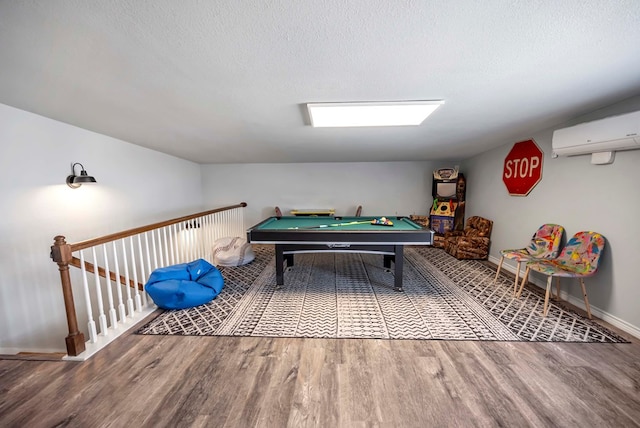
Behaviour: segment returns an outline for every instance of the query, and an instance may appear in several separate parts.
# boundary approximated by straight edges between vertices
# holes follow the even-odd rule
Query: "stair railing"
[[[243,216],[243,208],[248,204],[242,203],[206,211],[71,244],[67,243],[64,236],[55,236],[50,257],[58,264],[69,332],[65,339],[68,360],[85,360],[132,327],[143,318],[155,311],[156,307],[144,291],[144,285],[151,272],[157,268],[191,261],[202,258],[211,262],[214,241],[222,237],[233,236],[244,236],[246,232]],[[79,269],[72,274],[80,285],[84,300],[84,311],[76,312],[70,266]],[[85,335],[78,327],[78,317],[86,318],[89,339],[85,341]]]

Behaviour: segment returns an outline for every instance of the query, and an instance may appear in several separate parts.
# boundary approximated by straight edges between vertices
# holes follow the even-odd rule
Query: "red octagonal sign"
[[[543,153],[537,145],[534,140],[527,140],[516,143],[506,157],[504,163],[503,176],[503,180],[508,190],[510,195],[521,196],[527,196],[542,178]]]

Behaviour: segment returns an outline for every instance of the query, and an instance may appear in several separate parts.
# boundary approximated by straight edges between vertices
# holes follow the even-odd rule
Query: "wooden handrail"
[[[119,232],[101,237],[70,244],[72,253],[73,252],[81,250],[120,239],[163,227],[215,213],[248,206],[244,201],[238,204],[215,209],[202,212],[177,218],[131,229],[125,231]]]
[[[126,278],[122,275],[120,275],[119,282],[116,278],[116,274],[114,272],[110,272],[109,276],[111,281],[118,282],[123,285],[127,285]],[[68,264],[77,268],[81,268],[81,260],[74,256]],[[84,263],[86,271],[95,274],[95,268],[94,264],[86,261]],[[98,275],[103,278],[106,278],[106,271],[103,267],[98,267]],[[136,288],[136,283],[130,279],[128,286],[132,288]],[[137,284],[138,289],[142,291],[144,290],[144,286],[141,282]]]

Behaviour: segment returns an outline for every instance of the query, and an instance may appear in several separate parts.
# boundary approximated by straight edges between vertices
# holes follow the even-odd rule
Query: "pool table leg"
[[[284,266],[284,261],[283,246],[279,244],[275,244],[276,262],[276,284],[280,286],[284,285],[283,275],[284,269],[283,264]]]
[[[403,245],[395,245],[394,254],[395,252],[394,259],[394,266],[395,270],[394,277],[395,275],[394,282],[394,290],[399,292],[403,292],[403,283],[402,279],[403,269]]]
[[[287,254],[285,255],[284,256],[284,260],[286,261],[288,269],[293,267],[294,263],[294,255],[292,254]]]
[[[394,259],[394,256],[392,255],[384,254],[383,257],[383,267],[390,272],[391,270],[391,263]]]

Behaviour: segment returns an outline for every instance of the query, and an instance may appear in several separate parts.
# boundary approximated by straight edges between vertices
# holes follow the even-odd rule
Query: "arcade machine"
[[[443,237],[444,233],[452,230],[464,230],[464,224],[465,199],[466,191],[466,180],[463,174],[459,172],[457,167],[455,168],[445,168],[434,170],[434,175],[432,189],[433,202],[430,213],[430,227],[436,233],[434,239],[434,246],[439,247],[443,247]]]

